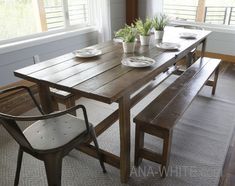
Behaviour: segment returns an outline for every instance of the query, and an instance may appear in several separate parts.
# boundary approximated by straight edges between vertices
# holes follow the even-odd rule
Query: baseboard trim
[[[235,56],[222,54],[215,53],[209,52],[205,52],[205,55],[206,57],[215,58],[221,59],[223,61],[235,63]],[[200,51],[197,51],[197,55],[200,56]]]

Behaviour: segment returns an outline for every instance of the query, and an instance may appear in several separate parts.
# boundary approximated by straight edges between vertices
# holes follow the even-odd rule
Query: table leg
[[[128,181],[130,174],[130,96],[128,95],[126,95],[119,99],[119,118],[120,138],[120,171],[121,181],[122,183],[126,183]]]
[[[40,84],[38,84],[39,94],[40,101],[43,111],[48,114],[49,113],[53,112],[53,102],[50,95],[50,91],[48,86]]]
[[[201,57],[204,57],[205,56],[206,44],[207,40],[205,39],[202,43]]]

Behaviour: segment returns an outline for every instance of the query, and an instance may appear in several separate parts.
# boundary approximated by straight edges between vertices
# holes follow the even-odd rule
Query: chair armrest
[[[0,113],[0,117],[4,118],[5,119],[9,119],[17,121],[30,121],[43,120],[58,117],[66,114],[76,110],[80,108],[83,111],[84,119],[86,126],[88,132],[89,130],[89,124],[86,110],[84,106],[82,105],[77,105],[66,110],[62,111],[60,111],[48,114],[44,114],[43,110],[37,102],[30,89],[28,88],[30,87],[22,86],[15,86],[17,87],[12,87],[7,89],[1,90],[0,89],[0,94],[4,94],[4,93],[20,89],[25,89],[28,93],[32,99],[35,105],[39,111],[42,115],[38,116],[14,116],[2,113]]]
[[[32,116],[15,116],[2,113],[0,113],[0,117],[7,119],[12,119],[16,121],[31,121],[42,120],[58,117],[64,115],[80,108],[82,109],[84,114],[86,115],[86,110],[84,106],[82,105],[77,105],[75,106],[63,111],[58,111],[48,114]]]

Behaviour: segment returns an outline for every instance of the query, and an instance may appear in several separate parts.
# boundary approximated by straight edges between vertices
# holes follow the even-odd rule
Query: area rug
[[[170,185],[174,186],[178,185],[193,186],[197,185],[208,186],[218,185],[221,172],[234,127],[235,123],[235,117],[233,112],[235,108],[235,103],[229,101],[229,97],[223,98],[223,87],[218,87],[219,96],[210,96],[210,88],[205,88],[188,109],[182,118],[178,123],[173,133],[173,138],[172,151],[170,159],[170,166],[165,179],[161,179],[161,172],[159,172],[159,165],[150,161],[144,160],[138,169],[133,166],[134,148],[134,143],[135,133],[134,135],[135,124],[131,123],[131,177],[127,185]],[[69,155],[64,158],[63,162],[62,185],[67,186],[76,186],[80,185],[84,186],[95,185],[106,186],[113,185],[111,186],[121,185],[120,180],[119,170],[106,164],[107,174],[103,174],[98,161],[80,152],[73,150]],[[4,186],[13,185],[14,181],[18,145],[16,143],[0,125],[0,186]],[[40,186],[47,185],[45,172],[43,163],[27,154],[24,154],[22,168],[20,178],[20,185],[25,186]],[[105,116],[115,110],[117,104],[107,105],[98,102],[82,99],[78,102],[84,104],[87,108],[90,121],[95,124],[102,120]],[[98,140],[101,148],[108,150],[118,155],[119,153],[119,131],[118,124],[116,123],[99,137]],[[152,98],[161,92],[175,77],[173,76],[166,81],[142,101],[131,110],[132,118],[150,102]],[[155,151],[161,151],[162,145],[160,139],[147,135],[146,138],[145,146]],[[30,123],[21,123],[23,129]],[[31,110],[28,114],[35,114],[36,110]],[[78,113],[78,117],[81,117],[81,113]]]

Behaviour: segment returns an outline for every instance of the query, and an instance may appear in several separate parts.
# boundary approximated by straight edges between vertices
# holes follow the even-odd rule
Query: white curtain
[[[111,29],[110,10],[110,0],[89,0],[89,2],[92,8],[91,17],[94,19],[90,21],[92,22],[91,23],[96,25],[98,32],[98,41],[101,42],[107,41],[111,39]]]

